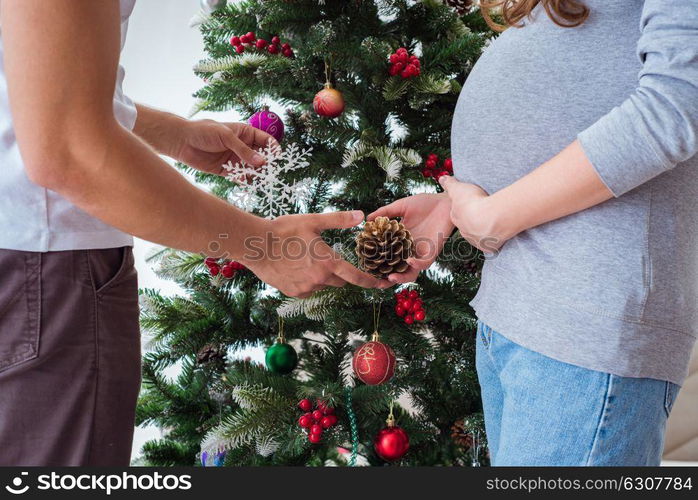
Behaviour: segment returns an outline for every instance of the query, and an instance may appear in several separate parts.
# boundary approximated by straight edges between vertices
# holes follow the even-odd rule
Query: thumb
[[[373,221],[377,217],[382,216],[391,218],[398,217],[404,217],[405,207],[405,197],[387,205],[380,208],[368,215],[366,219],[369,221]]]
[[[356,211],[349,211],[329,213],[315,214],[311,215],[313,224],[317,230],[334,229],[342,229],[351,228],[361,223],[364,218],[364,213],[358,210]]]
[[[450,175],[442,175],[439,179],[439,183],[446,192],[448,193],[450,189],[454,188],[454,181],[455,183],[459,182],[457,181]]]
[[[234,131],[224,126],[221,135],[221,139],[225,147],[226,147],[233,152],[244,162],[250,165],[258,167],[264,165],[266,161],[265,157],[251,148],[240,139]]]

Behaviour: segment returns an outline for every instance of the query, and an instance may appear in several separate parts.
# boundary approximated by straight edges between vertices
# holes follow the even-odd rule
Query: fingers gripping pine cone
[[[390,273],[400,273],[406,271],[409,266],[406,260],[414,254],[414,242],[410,233],[401,222],[384,217],[378,217],[373,221],[366,222],[363,231],[356,236],[357,243],[356,252],[359,259],[360,268],[377,277],[385,279]]]

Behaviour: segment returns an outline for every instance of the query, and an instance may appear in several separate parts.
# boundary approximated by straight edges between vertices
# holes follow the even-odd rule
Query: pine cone
[[[219,347],[212,344],[208,344],[201,348],[197,354],[197,364],[205,364],[215,362],[220,363],[224,363],[226,356],[226,352]]]
[[[462,15],[466,13],[470,8],[473,4],[473,0],[445,0],[446,4],[454,9],[458,15]]]
[[[474,444],[473,435],[467,430],[463,420],[462,419],[457,421],[452,425],[451,430],[452,432],[451,437],[456,445],[465,448],[471,448]]]
[[[390,273],[400,273],[406,271],[409,266],[405,260],[413,255],[413,239],[410,233],[401,222],[384,217],[377,217],[374,221],[366,222],[363,230],[356,238],[357,243],[356,252],[359,259],[360,268],[377,277],[385,279]]]

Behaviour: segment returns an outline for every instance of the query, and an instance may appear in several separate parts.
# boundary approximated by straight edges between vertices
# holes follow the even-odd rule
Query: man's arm
[[[244,239],[256,236],[265,244],[267,253],[273,249],[267,236],[272,231],[282,237],[298,237],[309,242],[332,223],[344,226],[357,224],[351,214],[330,214],[334,219],[313,214],[311,231],[303,230],[304,222],[293,217],[270,222],[241,211],[193,186],[155,154],[151,148],[116,122],[112,107],[120,47],[119,0],[65,0],[58,2],[39,0],[1,0],[0,9],[6,71],[16,136],[28,175],[32,181],[57,192],[88,213],[112,226],[139,237],[175,248],[217,256],[210,246],[213,241],[223,244],[220,253],[244,262],[264,280],[290,295],[304,295],[327,284],[340,286],[347,281],[369,287],[380,286],[379,281],[334,258],[317,263],[318,257],[307,256],[289,266],[285,259],[273,260],[266,256],[255,262],[245,261]],[[328,247],[321,257],[335,257]],[[221,241],[221,233],[230,237]]]
[[[181,142],[180,136],[180,132],[188,123],[186,119],[171,113],[151,108],[140,103],[136,105],[137,111],[137,118],[133,132],[135,134],[152,147],[158,153],[176,159],[177,149],[176,144]]]

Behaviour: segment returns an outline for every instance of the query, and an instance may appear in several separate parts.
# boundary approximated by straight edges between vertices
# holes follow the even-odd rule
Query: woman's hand
[[[268,146],[269,142],[276,144],[276,140],[268,134],[249,125],[241,123],[221,123],[210,120],[184,122],[178,134],[179,138],[173,152],[173,158],[201,171],[224,176],[227,172],[222,166],[230,161],[234,164],[241,161],[256,167],[262,166],[265,162],[265,158],[257,151]]]
[[[436,259],[454,228],[450,216],[451,204],[447,194],[421,194],[401,199],[370,214],[367,219],[372,220],[380,216],[393,218],[402,217],[402,222],[411,233],[415,242],[415,256],[408,260],[409,270],[403,273],[394,273],[388,276],[388,280],[394,283],[403,283],[415,281],[420,271],[428,269]]]
[[[491,253],[499,249],[504,243],[518,232],[504,223],[490,196],[481,188],[474,184],[460,182],[451,176],[442,176],[439,181],[451,201],[450,219],[459,230],[462,236],[473,246],[487,253]]]

